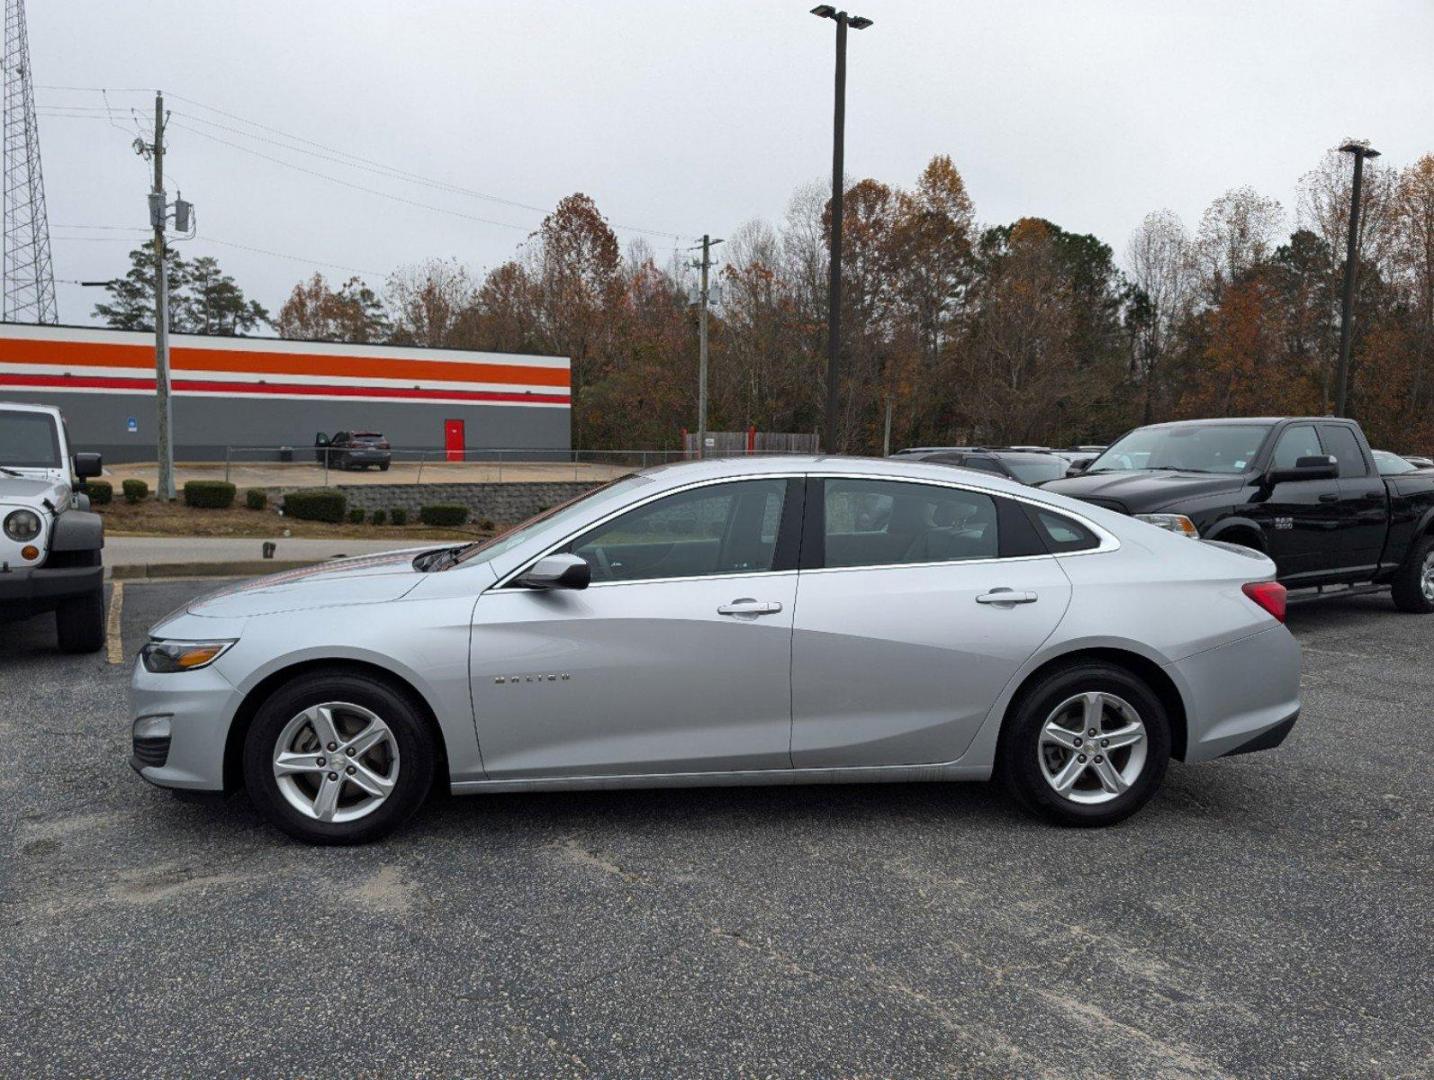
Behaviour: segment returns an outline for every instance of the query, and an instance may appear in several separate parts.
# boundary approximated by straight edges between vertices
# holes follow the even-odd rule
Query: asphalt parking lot
[[[1367,596],[1292,608],[1290,624],[1305,647],[1305,714],[1283,749],[1196,767],[1173,765],[1164,792],[1135,820],[1099,833],[1051,829],[1020,815],[993,785],[892,786],[491,796],[442,801],[390,841],[360,849],[306,849],[262,825],[242,796],[205,806],[181,803],[130,773],[124,692],[129,668],[55,653],[50,620],[0,627],[0,819],[6,853],[0,884],[0,1073],[11,1076],[948,1076],[1390,1077],[1434,1075],[1434,620],[1396,614],[1386,596]],[[125,587],[123,646],[131,656],[151,622],[209,584],[147,581]]]

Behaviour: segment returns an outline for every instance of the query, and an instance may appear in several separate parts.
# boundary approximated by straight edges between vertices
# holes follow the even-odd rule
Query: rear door
[[[1375,572],[1386,538],[1389,518],[1386,486],[1351,425],[1327,423],[1320,425],[1320,434],[1327,453],[1335,457],[1339,466],[1337,513],[1338,525],[1337,566],[1344,570]]]
[[[808,487],[798,602],[792,641],[792,761],[796,768],[875,766],[945,762],[960,758],[1007,682],[1057,626],[1069,603],[1070,584],[1054,558],[1049,556],[1017,502],[959,486],[861,477],[815,478]]]

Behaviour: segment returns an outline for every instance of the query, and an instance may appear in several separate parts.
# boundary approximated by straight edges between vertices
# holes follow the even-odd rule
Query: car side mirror
[[[1289,482],[1336,479],[1338,475],[1338,464],[1336,458],[1326,455],[1312,455],[1298,458],[1293,468],[1271,470],[1266,476],[1267,483],[1274,484]]]
[[[540,559],[514,580],[516,585],[526,588],[543,590],[552,589],[586,589],[591,582],[591,568],[585,560],[575,554],[553,554]]]
[[[82,452],[73,454],[73,467],[76,477],[83,479],[100,476],[102,472],[102,455],[95,452]]]

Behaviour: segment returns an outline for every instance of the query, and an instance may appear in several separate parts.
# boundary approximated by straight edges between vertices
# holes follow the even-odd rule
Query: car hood
[[[312,566],[270,575],[223,588],[200,597],[188,604],[187,612],[197,616],[229,619],[315,608],[380,603],[402,598],[426,576],[412,565],[415,556],[438,545],[339,559]]]
[[[1041,486],[1041,491],[1052,492],[1133,513],[1153,511],[1183,500],[1239,490],[1245,485],[1244,477],[1240,475],[1174,472],[1159,470],[1136,470],[1080,475],[1052,481]]]
[[[17,504],[38,508],[42,506],[42,499],[48,498],[53,505],[58,507],[68,500],[69,485],[51,479],[36,477],[14,477],[0,472],[0,503]]]

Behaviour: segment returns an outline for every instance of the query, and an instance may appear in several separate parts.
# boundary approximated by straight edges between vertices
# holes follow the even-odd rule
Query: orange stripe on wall
[[[193,347],[176,344],[171,347],[171,369],[176,372],[205,371],[255,375],[319,375],[393,379],[423,383],[444,382],[468,382],[568,387],[570,373],[565,369],[517,364],[325,355],[291,354]],[[155,352],[150,346],[0,339],[0,362],[128,368],[152,367]]]

